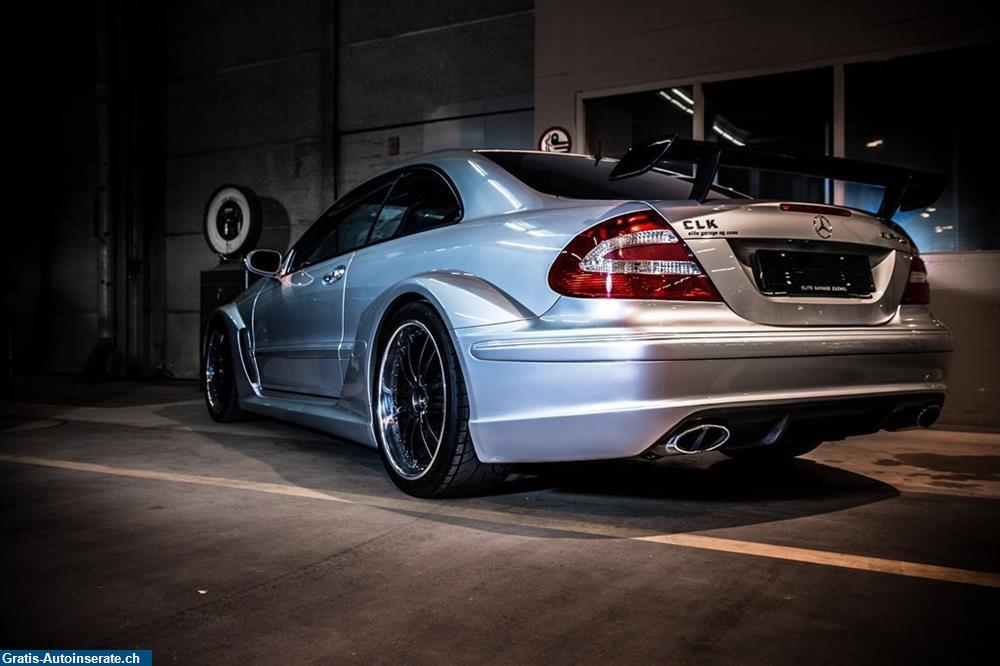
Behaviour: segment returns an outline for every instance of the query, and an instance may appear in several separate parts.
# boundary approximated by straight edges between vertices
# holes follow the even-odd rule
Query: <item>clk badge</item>
[[[818,236],[824,239],[829,239],[833,234],[833,227],[831,222],[824,215],[818,215],[813,218],[814,228]]]

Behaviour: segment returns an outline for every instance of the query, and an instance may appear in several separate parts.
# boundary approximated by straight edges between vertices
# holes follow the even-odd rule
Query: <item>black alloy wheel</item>
[[[204,390],[207,409],[213,420],[226,423],[245,419],[245,412],[240,408],[236,374],[233,362],[233,349],[226,331],[222,326],[212,329],[206,344],[204,371]]]
[[[388,475],[401,490],[417,497],[439,497],[485,493],[501,484],[509,471],[509,465],[482,463],[477,457],[468,427],[469,405],[464,378],[447,329],[431,306],[423,301],[405,305],[388,319],[384,325],[373,380],[373,418],[380,451]]]

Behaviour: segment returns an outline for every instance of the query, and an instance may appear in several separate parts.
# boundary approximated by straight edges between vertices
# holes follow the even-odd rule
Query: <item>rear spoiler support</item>
[[[610,181],[637,176],[649,171],[662,162],[678,162],[695,164],[696,170],[689,198],[702,202],[706,199],[721,166],[778,172],[867,184],[884,188],[883,197],[876,215],[879,219],[890,220],[897,210],[907,211],[930,206],[939,198],[947,183],[947,177],[943,175],[837,157],[797,155],[683,139],[674,135],[630,148],[609,175]]]

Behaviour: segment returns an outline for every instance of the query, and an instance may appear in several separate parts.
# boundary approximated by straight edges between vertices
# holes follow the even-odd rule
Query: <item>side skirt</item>
[[[303,426],[370,447],[375,448],[370,426],[367,420],[339,406],[336,400],[306,396],[287,397],[283,395],[280,397],[270,394],[244,397],[241,401],[241,406],[248,411]]]

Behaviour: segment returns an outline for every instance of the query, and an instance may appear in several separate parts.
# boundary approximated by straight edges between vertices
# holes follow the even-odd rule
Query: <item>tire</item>
[[[236,371],[233,362],[233,350],[230,337],[225,327],[216,325],[208,335],[205,351],[203,385],[207,410],[212,419],[218,422],[227,423],[246,420],[248,415],[239,405]]]
[[[771,445],[728,450],[724,448],[719,451],[732,458],[747,461],[774,462],[791,459],[808,453],[819,447],[823,442],[819,440],[794,440],[790,441],[782,441]]]
[[[510,471],[509,465],[483,463],[478,459],[468,427],[469,411],[468,396],[459,361],[446,328],[432,307],[424,302],[406,304],[387,319],[383,326],[372,380],[372,416],[379,449],[387,474],[400,490],[415,497],[430,498],[484,494],[500,486]]]

